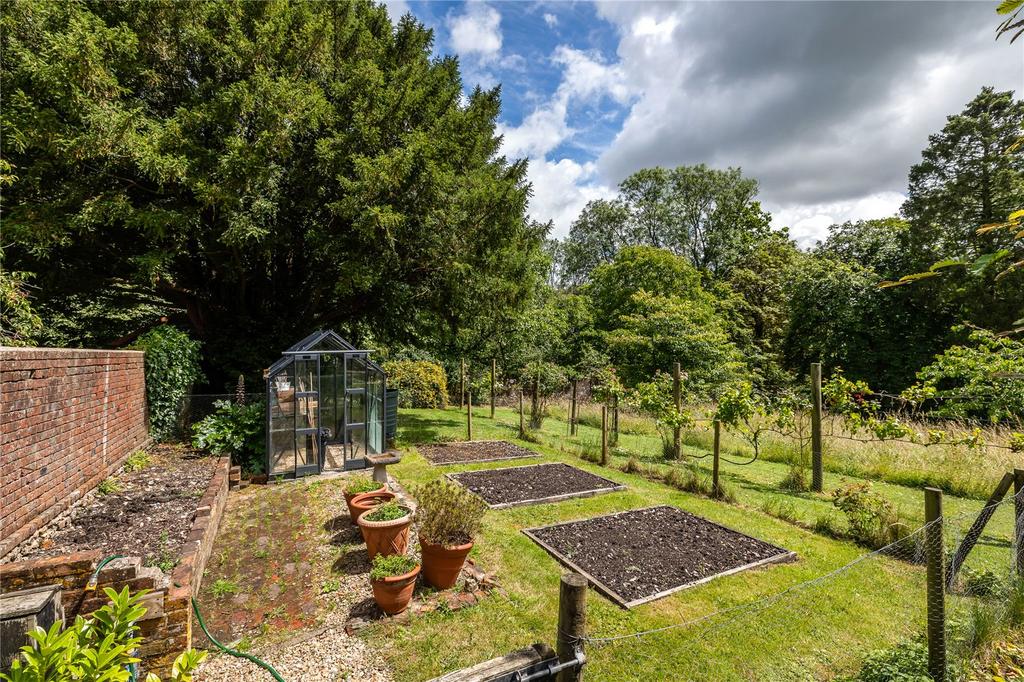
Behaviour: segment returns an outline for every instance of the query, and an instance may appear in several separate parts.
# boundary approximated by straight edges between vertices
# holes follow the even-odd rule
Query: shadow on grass
[[[403,413],[400,417],[400,423],[398,431],[398,440],[403,443],[409,444],[428,443],[436,441],[444,428],[458,427],[464,423],[456,417],[430,418],[425,418],[421,416]]]

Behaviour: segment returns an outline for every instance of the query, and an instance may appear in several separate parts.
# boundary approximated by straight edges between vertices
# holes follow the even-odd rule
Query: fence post
[[[570,435],[577,435],[577,418],[578,414],[577,409],[577,397],[578,379],[574,378],[571,385],[571,396],[570,419]]]
[[[524,405],[523,392],[522,387],[520,387],[519,394],[519,435],[522,439],[525,435],[524,410]]]
[[[936,488],[925,487],[925,538],[927,613],[928,659],[929,676],[940,682],[945,679],[946,663],[945,620],[944,540],[943,535],[942,491]]]
[[[466,374],[466,363],[464,358],[460,358],[460,377],[459,381],[460,389],[460,408],[465,407],[467,387]]]
[[[719,480],[720,462],[720,430],[721,424],[720,420],[714,420],[713,424],[714,428],[713,463],[713,481],[712,492],[714,497],[721,497],[721,489]]]
[[[607,405],[602,405],[601,422],[601,459],[600,461],[603,466],[607,465],[608,455],[608,409]]]
[[[1015,469],[1013,473],[1014,481],[1014,502],[1015,518],[1014,531],[1015,535],[1014,540],[1016,567],[1017,574],[1024,577],[1024,493],[1024,469]]]
[[[566,573],[561,576],[559,596],[559,604],[558,627],[556,637],[556,652],[560,663],[575,660],[578,652],[582,653],[586,624],[586,596],[587,580],[579,573]],[[581,682],[583,678],[582,668],[578,666],[559,671],[555,682]]]
[[[471,391],[467,391],[466,398],[467,431],[467,440],[472,442],[473,438],[472,409],[472,395]]]
[[[619,402],[618,393],[613,394],[612,414],[612,438],[611,442],[613,446],[618,446],[619,442]]]
[[[812,483],[811,488],[813,492],[822,492],[823,486],[822,441],[821,429],[822,411],[821,376],[821,363],[811,363],[811,370],[812,413],[811,417],[812,463]]]
[[[496,359],[492,358],[491,367],[491,373],[490,378],[491,382],[490,391],[490,418],[494,420],[495,414],[495,392],[496,370]]]
[[[675,409],[677,413],[681,411],[681,366],[679,362],[675,362],[673,366],[673,397]],[[676,459],[681,459],[681,429],[677,425],[674,429],[674,451]]]

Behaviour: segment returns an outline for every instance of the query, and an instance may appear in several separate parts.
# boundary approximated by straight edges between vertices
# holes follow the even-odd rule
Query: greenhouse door
[[[344,437],[343,441],[345,454],[344,469],[364,468],[367,451],[367,365],[364,359],[356,356],[345,356],[345,365]]]
[[[320,366],[318,355],[296,355],[295,360],[295,390],[296,410],[295,433],[296,448],[295,477],[318,474],[320,470],[321,449],[320,422]]]

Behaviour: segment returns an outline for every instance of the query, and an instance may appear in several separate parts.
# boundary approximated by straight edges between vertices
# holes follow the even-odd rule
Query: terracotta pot
[[[378,505],[396,499],[395,493],[385,490],[357,494],[350,501],[346,499],[352,519],[355,520],[366,511]]]
[[[378,554],[382,554],[386,556],[394,554],[405,554],[408,546],[409,531],[413,518],[412,509],[401,507],[406,511],[406,515],[398,519],[386,521],[372,521],[365,519],[373,510],[364,511],[358,518],[357,522],[362,531],[371,563]]]
[[[400,613],[406,609],[412,597],[417,578],[421,568],[418,564],[413,570],[403,575],[389,577],[379,580],[371,580],[371,585],[374,598],[379,607],[387,614],[392,615]]]
[[[357,518],[360,512],[359,512],[353,507],[352,502],[358,496],[366,494],[379,494],[387,491],[386,488],[386,484],[381,483],[379,488],[373,491],[369,491],[362,493],[344,493],[345,500],[352,523],[355,524]]]
[[[448,547],[441,545],[430,544],[420,539],[422,562],[422,570],[425,581],[432,586],[441,589],[448,589],[455,585],[466,558],[473,545],[472,541],[465,544]]]

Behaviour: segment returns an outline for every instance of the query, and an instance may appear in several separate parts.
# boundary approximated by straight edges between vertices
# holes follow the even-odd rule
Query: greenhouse
[[[371,351],[355,348],[331,330],[316,332],[289,348],[267,371],[267,471],[270,476],[302,476],[324,472],[368,467],[366,457],[382,453],[385,448],[385,372],[369,358]]]

